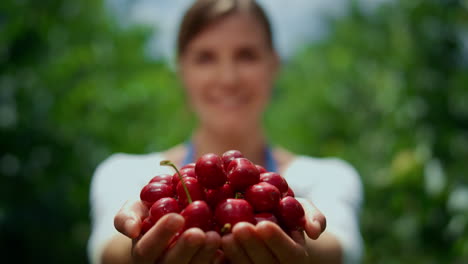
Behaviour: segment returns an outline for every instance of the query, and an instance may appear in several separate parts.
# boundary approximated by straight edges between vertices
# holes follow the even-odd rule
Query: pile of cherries
[[[193,227],[197,227],[205,231],[215,230],[222,235],[229,233],[232,227],[239,222],[248,222],[255,224],[261,221],[271,221],[279,225],[286,232],[294,230],[303,230],[305,225],[305,213],[300,203],[294,198],[294,194],[284,178],[275,172],[267,172],[262,166],[256,165],[244,157],[240,151],[231,150],[226,152],[220,157],[214,153],[206,154],[199,158],[196,163],[187,164],[179,170],[169,161],[162,161],[161,165],[172,166],[176,171],[175,175],[164,174],[153,177],[149,183],[141,190],[140,199],[149,209],[148,217],[143,220],[141,234],[145,233],[164,215],[170,213],[180,213],[185,219],[184,230]]]

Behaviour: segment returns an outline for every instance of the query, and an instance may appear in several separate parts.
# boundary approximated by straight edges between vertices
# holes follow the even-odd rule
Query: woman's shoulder
[[[142,154],[122,153],[115,153],[111,155],[102,162],[98,167],[98,169],[102,167],[104,168],[113,167],[133,167],[137,165],[144,167],[160,167],[159,162],[166,159],[170,160],[176,164],[179,164],[186,148],[181,144],[173,147],[167,150],[160,152],[155,152]]]
[[[133,182],[145,182],[150,178],[156,174],[171,173],[168,167],[160,166],[160,161],[165,159],[164,152],[153,152],[155,153],[141,154],[119,153],[112,154],[97,166],[93,176],[93,184],[96,184],[110,182],[118,183]]]
[[[315,171],[325,171],[329,173],[334,172],[339,172],[349,174],[357,174],[355,168],[348,162],[340,158],[334,157],[314,157],[302,155],[296,155],[289,165],[289,169],[309,169]]]
[[[106,158],[103,162],[101,162],[97,168],[98,172],[100,170],[116,169],[117,170],[129,167],[141,166],[142,167],[151,167],[159,164],[160,161],[164,159],[163,152],[156,152],[152,153],[142,154],[120,153],[115,153]]]
[[[303,181],[304,179],[308,179],[317,183],[320,182],[328,182],[336,184],[353,185],[361,185],[361,180],[359,175],[355,168],[348,162],[342,159],[334,157],[314,157],[302,155],[294,155],[283,170],[283,176],[289,180],[296,179]]]
[[[349,163],[342,159],[334,157],[328,157],[322,158],[303,155],[298,155],[291,152],[283,148],[275,148],[275,153],[274,151],[275,158],[278,162],[281,171],[286,172],[292,169],[298,169],[302,170],[307,168],[307,169],[324,171],[344,171],[348,173],[356,173],[355,169]]]

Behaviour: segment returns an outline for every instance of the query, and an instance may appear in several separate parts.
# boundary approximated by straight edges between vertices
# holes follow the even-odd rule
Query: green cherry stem
[[[185,192],[186,193],[189,204],[193,203],[187,187],[183,179],[183,178],[180,173],[176,166],[170,161],[168,160],[164,160],[160,162],[161,167],[162,166],[169,166],[175,169],[175,170],[178,175],[180,182],[181,182]]]

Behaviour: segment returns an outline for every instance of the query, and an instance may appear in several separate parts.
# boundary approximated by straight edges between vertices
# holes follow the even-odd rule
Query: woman
[[[187,98],[199,121],[190,143],[177,146],[165,152],[146,155],[115,154],[99,166],[94,176],[91,189],[91,196],[93,215],[93,231],[89,245],[90,257],[94,263],[215,263],[225,261],[233,263],[335,263],[360,261],[361,244],[357,216],[361,199],[361,187],[359,178],[353,169],[343,162],[335,159],[316,159],[294,155],[281,148],[270,149],[261,125],[262,116],[270,98],[273,84],[279,68],[279,59],[274,47],[269,23],[263,11],[253,0],[198,0],[188,10],[181,25],[178,41],[178,61],[180,77],[186,90]],[[160,160],[168,159],[179,165],[192,162],[205,153],[221,153],[231,149],[238,149],[250,160],[282,174],[296,193],[307,212],[306,236],[295,232],[292,239],[273,223],[263,222],[259,224],[239,223],[233,228],[232,233],[221,238],[216,232],[203,232],[195,227],[186,231],[179,237],[175,246],[166,251],[168,243],[184,224],[183,218],[176,214],[169,214],[158,221],[155,226],[142,237],[138,238],[141,220],[146,210],[138,198],[139,191],[155,173],[172,173],[169,169],[156,166]],[[326,221],[323,214],[314,207],[312,200],[327,216],[328,227],[325,232]],[[136,200],[119,207],[130,198]]]

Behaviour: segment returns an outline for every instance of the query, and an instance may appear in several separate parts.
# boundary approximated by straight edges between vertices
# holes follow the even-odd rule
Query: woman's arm
[[[131,256],[132,240],[129,238],[121,234],[116,234],[106,245],[103,250],[101,258],[101,263],[105,264],[109,263],[120,264],[129,264],[133,263]]]
[[[306,246],[308,251],[310,263],[342,263],[342,250],[340,245],[338,241],[333,234],[328,232],[324,232],[317,240],[313,240],[309,238],[306,238]]]

